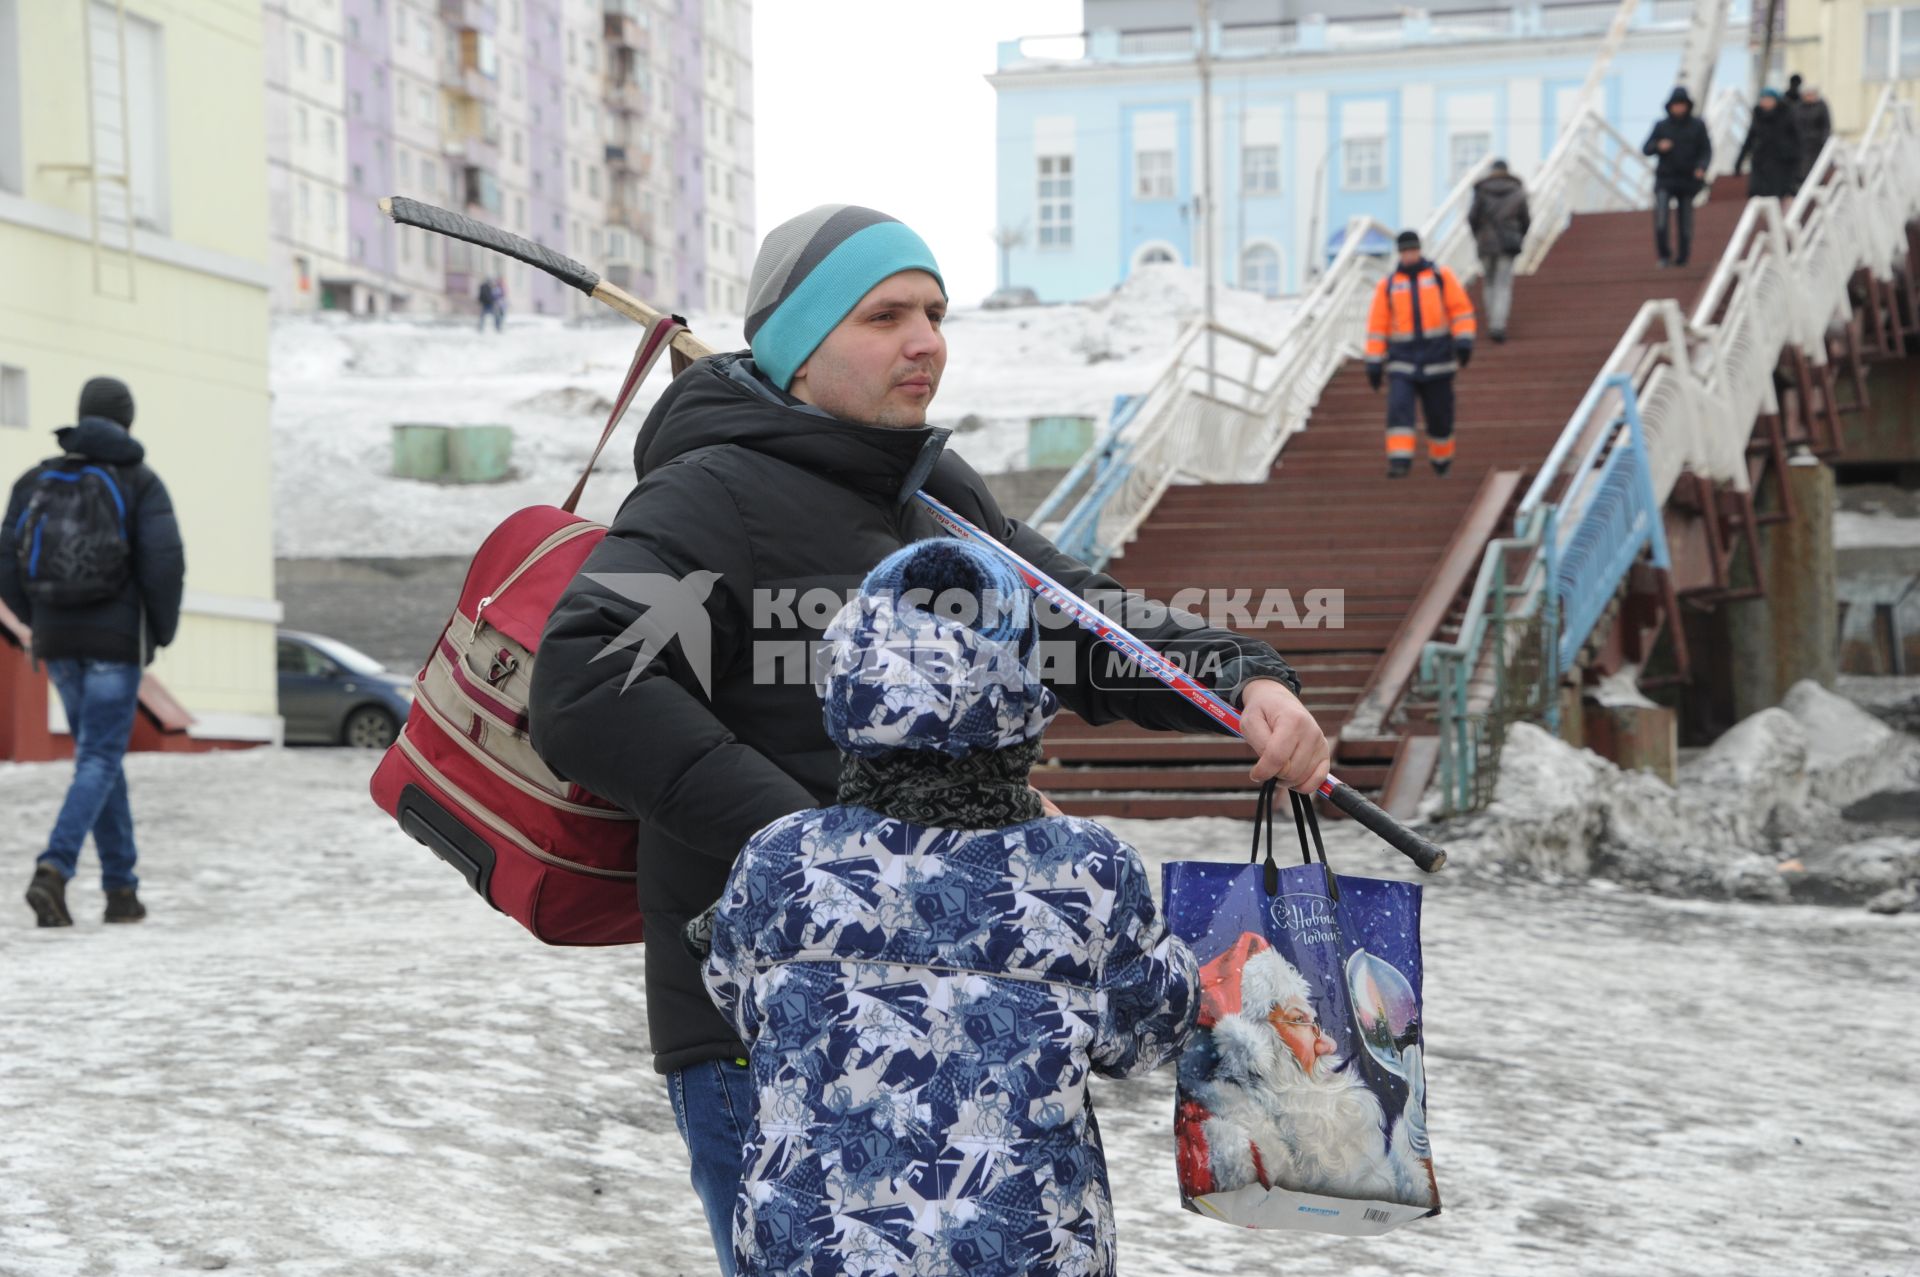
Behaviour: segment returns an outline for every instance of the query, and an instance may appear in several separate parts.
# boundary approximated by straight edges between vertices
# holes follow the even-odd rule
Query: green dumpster
[[[1094,444],[1095,420],[1092,416],[1038,416],[1029,418],[1028,469],[1058,469],[1072,466]]]
[[[449,463],[448,426],[423,423],[395,423],[392,427],[392,472],[395,477],[424,480],[440,480],[446,476]]]
[[[505,479],[509,471],[513,438],[513,428],[503,425],[467,425],[453,428],[448,441],[448,462],[450,479],[457,483],[493,483]]]

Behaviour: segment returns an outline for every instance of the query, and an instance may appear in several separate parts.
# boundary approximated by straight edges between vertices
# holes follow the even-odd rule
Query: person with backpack
[[[42,928],[73,925],[64,887],[75,875],[82,845],[91,831],[101,864],[107,923],[137,922],[147,915],[137,893],[137,850],[123,758],[131,735],[143,669],[176,636],[186,571],[181,537],[167,490],[158,475],[144,463],[145,448],[130,435],[135,403],[127,385],[112,377],[95,377],[81,389],[77,424],[54,431],[63,454],[33,467],[14,485],[0,536],[0,600],[32,630],[32,657],[43,664],[65,711],[75,750],[75,773],[25,896]]]
[[[883,559],[826,631],[821,685],[827,734],[843,756],[835,804],[784,817],[751,837],[712,918],[705,984],[746,1047],[753,1096],[745,1117],[746,1173],[732,1216],[736,1272],[965,1272],[976,1276],[1115,1273],[1115,1223],[1089,1079],[1137,1077],[1175,1058],[1192,1033],[1199,996],[1197,961],[1156,910],[1148,870],[1135,850],[1094,821],[1048,813],[1027,780],[1059,700],[1037,675],[1035,599],[1004,559],[983,545],[946,539],[917,542]]]
[[[1488,176],[1476,183],[1469,213],[1469,226],[1474,235],[1482,267],[1482,287],[1491,339],[1497,344],[1506,342],[1513,290],[1513,268],[1531,225],[1526,189],[1521,181],[1511,174],[1505,160],[1493,160]]]
[[[1243,712],[1255,778],[1311,790],[1327,775],[1328,740],[1301,701],[1292,669],[1267,644],[1206,625],[1190,614],[1123,599],[1119,582],[1063,554],[1036,531],[1003,514],[979,474],[946,447],[950,431],[926,424],[946,363],[944,286],[931,250],[904,223],[868,208],[828,204],[779,225],[765,238],[750,278],[745,351],[707,357],[674,378],[648,416],[635,448],[637,484],[547,621],[530,685],[530,741],[551,770],[639,819],[636,886],[649,944],[645,969],[648,1028],[723,1270],[732,1272],[731,1221],[741,1186],[744,1119],[755,1099],[740,1035],[709,1001],[698,962],[671,938],[719,898],[738,853],[753,834],[783,817],[835,801],[841,757],[825,730],[805,659],[853,588],[890,552],[943,531],[916,493],[924,490],[1082,597],[1094,595],[1146,643],[1170,653]],[[1068,623],[1045,641],[1054,661],[1047,680],[1067,707],[1096,725],[1124,718],[1156,730],[1222,733],[1220,724],[1147,674],[1114,661],[1094,636]]]

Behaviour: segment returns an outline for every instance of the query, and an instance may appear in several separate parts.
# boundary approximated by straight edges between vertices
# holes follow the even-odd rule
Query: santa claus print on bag
[[[1377,1233],[1439,1210],[1439,1199],[1426,1132],[1426,1091],[1419,1010],[1418,889],[1412,884],[1340,877],[1338,898],[1328,893],[1323,866],[1305,865],[1278,871],[1278,890],[1269,896],[1261,866],[1182,861],[1167,867],[1168,921],[1201,958],[1201,999],[1195,1035],[1181,1058],[1174,1132],[1183,1202],[1194,1211],[1250,1227],[1303,1229],[1350,1234]]]

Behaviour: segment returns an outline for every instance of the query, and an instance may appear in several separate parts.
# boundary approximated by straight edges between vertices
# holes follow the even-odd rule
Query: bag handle
[[[675,336],[688,326],[679,315],[660,316],[647,327],[632,359],[607,421],[579,479],[561,507],[568,514],[574,513],[599,457],[624,417],[639,387],[662,352],[670,347]],[[692,362],[675,348],[671,365],[675,377]]]
[[[1256,809],[1250,863],[1259,863],[1262,828],[1266,835],[1264,887],[1270,897],[1279,891],[1279,867],[1273,854],[1274,809],[1278,780],[1274,777],[1263,784],[1256,799]],[[1337,902],[1339,898],[1337,883],[1327,859],[1317,819],[1310,797],[1288,790],[1304,864],[1313,865],[1316,853],[1325,872],[1330,898]]]

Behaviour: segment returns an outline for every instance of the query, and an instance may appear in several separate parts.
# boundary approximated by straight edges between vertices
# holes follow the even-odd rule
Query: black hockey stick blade
[[[396,223],[414,226],[468,242],[534,266],[591,297],[601,282],[600,277],[588,267],[525,238],[475,220],[459,213],[404,197],[394,196],[380,200],[380,206]]]

